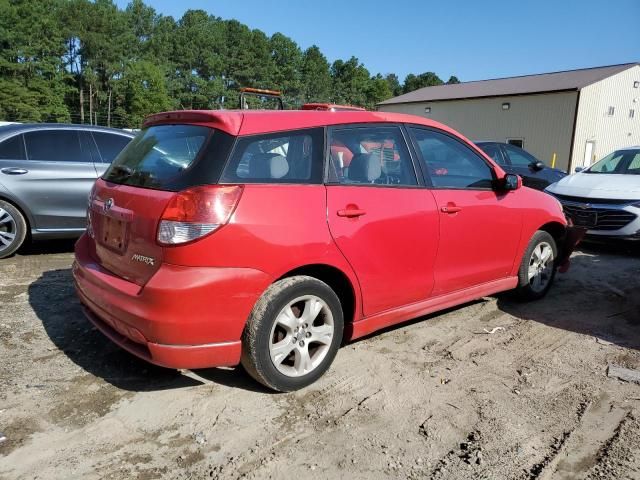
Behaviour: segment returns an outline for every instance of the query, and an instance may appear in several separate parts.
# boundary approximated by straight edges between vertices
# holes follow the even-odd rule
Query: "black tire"
[[[0,259],[8,257],[14,254],[23,244],[27,234],[27,224],[25,219],[21,212],[10,203],[0,199]]]
[[[312,384],[326,372],[334,359],[342,340],[344,324],[343,313],[339,299],[334,291],[325,283],[315,278],[307,276],[294,276],[277,281],[268,288],[256,304],[244,329],[242,341],[242,365],[253,378],[270,389],[282,392],[294,391]],[[298,326],[306,330],[290,334],[275,321],[288,304],[302,297],[316,297],[323,302],[322,308],[310,327]],[[311,359],[316,354],[318,364],[307,373],[299,376],[292,376],[282,373],[281,369],[295,369],[289,365],[299,354],[298,344],[302,350],[305,343],[305,336],[312,337],[310,329],[322,327],[328,322],[332,323],[333,330],[331,339],[317,344],[313,340],[307,340],[306,347]],[[283,355],[278,368],[271,357],[270,345],[275,335],[280,335],[282,341],[288,338],[292,341],[291,351]],[[295,322],[301,321],[305,302],[301,301],[291,306],[296,315]],[[316,326],[316,322],[323,323]]]
[[[545,296],[553,283],[557,267],[556,262],[558,254],[557,246],[554,238],[547,231],[537,231],[532,237],[522,259],[518,274],[519,285],[515,290],[517,298],[522,301],[530,301],[537,300]],[[543,269],[538,277],[540,281],[544,280],[544,285],[540,284],[536,285],[536,277],[529,279],[529,269],[534,267],[537,262],[534,252],[540,252],[536,250],[540,246],[543,248],[550,247],[553,254],[552,259],[548,260],[549,270],[545,273]]]

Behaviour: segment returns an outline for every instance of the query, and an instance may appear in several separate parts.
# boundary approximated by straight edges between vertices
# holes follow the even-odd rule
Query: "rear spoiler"
[[[193,110],[181,110],[175,111],[165,112],[149,115],[145,120],[142,126],[144,128],[154,125],[173,124],[205,124],[221,130],[232,135],[238,135],[242,123],[243,117],[242,112],[234,111]]]

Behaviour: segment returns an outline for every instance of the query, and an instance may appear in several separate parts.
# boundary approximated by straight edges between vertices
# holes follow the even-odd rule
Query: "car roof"
[[[82,130],[103,132],[124,135],[132,138],[136,135],[120,129],[90,125],[80,124],[47,123],[46,123],[22,123],[18,124],[12,124],[0,126],[0,139],[21,132],[56,129]]]
[[[348,124],[387,123],[406,123],[438,128],[463,138],[459,133],[441,123],[418,116],[388,112],[356,111],[290,110],[187,110],[181,111],[165,112],[148,116],[143,126],[183,123],[191,123],[212,126],[233,135],[249,135],[299,129]]]

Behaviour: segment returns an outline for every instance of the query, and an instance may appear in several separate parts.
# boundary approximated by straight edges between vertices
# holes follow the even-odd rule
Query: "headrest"
[[[348,176],[350,180],[356,181],[362,183],[372,183],[380,177],[382,172],[380,160],[377,155],[361,153],[354,155],[349,166]]]
[[[285,157],[274,153],[258,153],[252,155],[249,161],[249,177],[255,179],[269,179],[267,178],[278,179],[282,178],[289,172],[289,166]]]
[[[289,171],[289,166],[287,161],[284,156],[279,155],[271,158],[270,163],[270,174],[271,178],[278,179],[283,178]]]

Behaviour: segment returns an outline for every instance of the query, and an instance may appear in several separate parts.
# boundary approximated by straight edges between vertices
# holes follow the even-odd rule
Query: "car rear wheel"
[[[0,200],[0,259],[10,256],[18,250],[26,238],[27,227],[25,219],[18,209],[6,201]]]
[[[548,233],[544,231],[537,231],[533,236],[523,257],[518,274],[519,280],[519,285],[516,290],[517,295],[521,300],[526,301],[536,300],[541,298],[546,295],[552,284],[555,277],[556,270],[557,248],[554,238]]]
[[[293,391],[311,384],[323,375],[332,363],[342,340],[344,320],[340,302],[334,291],[325,283],[312,277],[304,276],[295,276],[278,281],[270,286],[257,303],[248,321],[243,334],[243,344],[242,365],[252,377],[267,387],[279,391]]]

